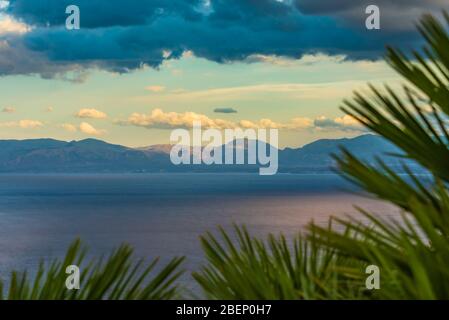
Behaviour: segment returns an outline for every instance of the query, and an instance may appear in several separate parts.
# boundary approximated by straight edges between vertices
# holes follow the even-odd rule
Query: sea
[[[42,258],[46,261],[63,256],[70,243],[79,236],[88,248],[90,257],[99,257],[106,254],[123,243],[129,243],[135,250],[135,257],[149,259],[160,257],[163,263],[176,256],[186,256],[183,268],[187,271],[181,281],[186,288],[196,290],[190,272],[198,269],[205,261],[198,237],[208,231],[216,234],[218,225],[232,232],[232,224],[245,225],[253,235],[262,238],[270,234],[283,234],[290,238],[305,230],[305,226],[312,221],[320,225],[327,225],[330,217],[359,216],[356,206],[384,216],[394,216],[399,213],[397,209],[364,193],[336,174],[279,174],[272,176],[260,176],[256,174],[228,173],[219,174],[199,173],[162,173],[156,174],[68,174],[47,175],[9,174],[0,175],[0,278],[7,281],[12,270],[35,272]]]

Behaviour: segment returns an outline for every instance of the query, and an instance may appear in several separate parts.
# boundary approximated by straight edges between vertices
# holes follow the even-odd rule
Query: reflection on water
[[[137,255],[150,258],[158,256],[169,258],[176,255],[188,256],[186,267],[192,271],[202,259],[198,238],[199,235],[220,225],[229,228],[233,222],[247,225],[253,234],[261,236],[271,233],[282,232],[287,235],[293,235],[312,219],[318,224],[326,224],[330,215],[356,214],[355,204],[371,211],[389,215],[395,214],[395,209],[383,203],[357,195],[349,184],[335,175],[290,175],[262,176],[247,174],[150,174],[142,175],[0,175],[0,275],[4,278],[11,269],[26,269],[35,270],[40,258],[47,258],[62,255],[71,241],[77,236],[81,237],[95,256],[108,251],[122,242],[128,242],[135,247]]]

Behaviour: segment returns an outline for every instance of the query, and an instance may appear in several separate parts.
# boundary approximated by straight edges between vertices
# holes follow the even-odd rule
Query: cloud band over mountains
[[[349,59],[376,59],[382,55],[385,44],[407,45],[416,41],[417,35],[411,24],[424,12],[433,12],[444,8],[449,9],[449,5],[446,0],[410,1],[377,0],[376,5],[380,6],[382,17],[382,30],[368,31],[365,27],[365,9],[370,1],[298,0],[129,0],[49,0],[43,1],[9,0],[2,10],[9,21],[0,32],[0,75],[29,74],[38,74],[45,78],[58,77],[74,71],[81,79],[84,71],[91,68],[124,73],[147,66],[157,68],[166,60],[180,58],[185,51],[190,51],[196,56],[221,63],[233,61],[247,61],[253,55],[290,57],[298,58],[305,54],[319,52],[331,55],[344,55]],[[65,30],[65,7],[73,4],[79,6],[81,13],[81,30]]]
[[[278,122],[267,118],[256,121],[246,120],[233,121],[216,118],[211,118],[206,115],[193,112],[186,112],[182,113],[174,112],[165,112],[161,109],[154,109],[149,113],[145,114],[141,113],[132,113],[127,120],[120,120],[115,122],[120,125],[128,125],[147,128],[148,129],[176,129],[180,128],[191,129],[195,121],[200,122],[203,129],[217,129],[221,130],[238,128],[245,129],[260,129],[299,130],[319,130],[344,131],[365,132],[365,128],[353,118],[347,115],[333,119],[330,119],[323,116],[313,119],[305,117],[299,117],[293,118],[286,122]]]

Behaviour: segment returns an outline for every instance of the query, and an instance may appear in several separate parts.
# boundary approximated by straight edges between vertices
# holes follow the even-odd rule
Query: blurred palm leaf
[[[365,163],[346,151],[335,159],[344,176],[378,198],[389,202],[401,209],[403,215],[398,219],[391,219],[360,210],[366,219],[335,219],[336,224],[345,229],[345,234],[314,225],[309,226],[314,240],[335,250],[336,254],[357,259],[366,263],[378,265],[382,273],[382,289],[374,292],[375,297],[381,298],[422,299],[449,299],[449,272],[446,267],[449,263],[449,197],[447,185],[449,178],[448,118],[449,114],[449,37],[442,24],[431,16],[424,16],[419,29],[428,44],[420,52],[414,51],[410,57],[395,49],[388,48],[387,62],[408,81],[401,95],[387,86],[383,91],[371,86],[372,95],[368,97],[356,92],[354,99],[346,101],[343,110],[372,130],[396,145],[404,152],[397,156],[414,160],[429,172],[427,181],[415,175],[404,165],[407,176],[399,175],[380,160],[376,165]],[[449,23],[449,17],[445,12],[444,19]]]
[[[427,42],[421,53],[413,51],[411,59],[400,51],[392,48],[388,48],[387,62],[405,78],[411,84],[404,84],[403,98],[387,86],[384,92],[370,85],[373,94],[368,98],[357,92],[354,99],[345,101],[344,111],[375,132],[392,142],[404,152],[403,156],[416,161],[438,177],[449,182],[449,154],[448,145],[449,137],[447,117],[449,113],[449,38],[442,25],[433,16],[424,16],[419,28]],[[449,16],[445,14],[446,22],[449,22]],[[424,106],[420,101],[428,101]]]
[[[3,292],[4,283],[0,281],[0,299],[17,300],[99,300],[103,299],[124,300],[131,300],[170,299],[178,297],[178,287],[175,282],[183,272],[178,269],[185,258],[175,258],[159,270],[155,270],[158,263],[158,258],[147,264],[142,259],[134,262],[132,258],[133,250],[127,245],[123,245],[114,251],[104,262],[102,258],[98,261],[92,260],[84,264],[86,249],[82,248],[80,240],[76,240],[69,248],[64,260],[55,260],[47,268],[42,262],[33,280],[26,273],[13,272],[5,296]],[[68,276],[65,269],[70,265],[80,266],[80,290],[69,290],[66,286],[66,280]]]
[[[221,240],[209,233],[200,238],[208,263],[198,272],[193,273],[193,276],[201,286],[207,297],[217,299],[277,300],[282,299],[348,299],[362,296],[360,279],[360,275],[346,273],[341,266],[346,265],[353,267],[349,269],[352,273],[354,269],[350,259],[344,263],[341,258],[339,262],[340,272],[335,272],[337,258],[332,251],[319,246],[313,241],[305,241],[300,235],[289,244],[284,236],[277,237],[270,235],[266,243],[250,236],[245,227],[235,227],[236,240],[232,239],[224,229],[220,228]]]

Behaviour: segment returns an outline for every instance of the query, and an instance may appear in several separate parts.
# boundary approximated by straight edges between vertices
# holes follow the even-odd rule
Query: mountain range
[[[0,140],[0,173],[106,173],[152,172],[227,171],[256,171],[260,166],[248,165],[188,165],[174,166],[170,160],[171,145],[157,145],[141,148],[132,148],[108,143],[100,140],[90,139],[68,142],[51,139],[35,139],[31,140]],[[330,172],[334,164],[331,155],[339,153],[342,146],[357,156],[369,162],[374,161],[375,157],[380,157],[390,165],[399,167],[400,161],[396,158],[387,156],[388,153],[399,153],[397,148],[379,136],[370,134],[348,139],[328,139],[318,140],[300,148],[287,148],[279,151],[279,172],[314,173]]]

